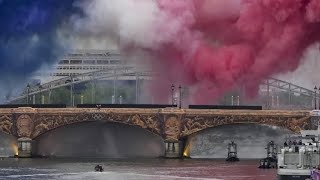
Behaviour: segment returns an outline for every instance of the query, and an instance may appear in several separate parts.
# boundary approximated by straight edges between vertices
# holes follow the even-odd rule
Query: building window
[[[60,60],[58,64],[69,64],[69,60],[62,60],[61,62]]]
[[[83,63],[86,64],[97,64],[95,62],[97,61],[94,60],[84,60]]]
[[[111,59],[110,64],[120,64],[122,62],[117,60],[116,60],[112,60]]]
[[[70,60],[70,64],[82,64],[82,60]]]
[[[97,60],[97,64],[109,64],[108,60]]]

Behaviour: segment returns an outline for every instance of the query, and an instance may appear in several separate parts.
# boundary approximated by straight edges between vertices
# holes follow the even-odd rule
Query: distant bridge
[[[91,82],[95,83],[96,80],[130,80],[134,79],[137,80],[144,79],[151,80],[151,77],[156,73],[146,70],[138,70],[134,67],[130,66],[119,66],[119,67],[107,69],[99,71],[90,72],[63,78],[46,83],[36,86],[32,86],[25,89],[22,95],[15,97],[11,98],[9,102],[14,102],[25,98],[29,95],[30,96],[45,92],[49,92],[49,100],[50,98],[52,90],[63,87],[69,87],[73,90],[74,85],[87,82]]]
[[[63,78],[46,83],[39,86],[33,86],[26,89],[20,96],[16,97],[10,99],[10,102],[14,102],[25,98],[28,96],[32,96],[44,92],[49,92],[49,101],[51,98],[51,91],[58,88],[65,87],[70,87],[72,92],[74,85],[82,83],[89,82],[95,83],[96,80],[137,80],[144,79],[151,80],[153,76],[158,75],[150,70],[142,69],[138,69],[132,66],[118,66],[118,67],[97,71],[81,74]],[[269,93],[269,87],[277,88],[289,92],[289,101],[291,101],[292,94],[297,94],[302,95],[306,97],[314,98],[314,91],[285,81],[274,78],[270,78],[266,80],[261,84],[267,87]],[[317,99],[319,96],[317,94]]]

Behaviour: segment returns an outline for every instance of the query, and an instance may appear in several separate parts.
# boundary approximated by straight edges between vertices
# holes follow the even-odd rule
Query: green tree
[[[51,103],[54,104],[65,104],[70,105],[70,89],[67,87],[63,87],[56,89],[52,91],[51,98]]]

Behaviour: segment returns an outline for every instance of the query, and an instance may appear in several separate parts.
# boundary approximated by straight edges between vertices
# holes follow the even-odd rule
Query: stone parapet
[[[67,125],[79,123],[83,122],[98,121],[122,123],[129,125],[138,126],[162,137],[164,140],[177,141],[185,137],[203,130],[209,128],[230,124],[245,123],[255,123],[283,127],[297,133],[304,129],[312,129],[316,128],[310,117],[310,111],[258,110],[221,110],[199,109],[180,109],[176,108],[154,109],[144,109],[124,108],[118,109],[100,108],[51,108],[15,108],[11,109],[0,109],[0,131],[10,134],[18,138],[23,137],[33,139],[51,130]]]

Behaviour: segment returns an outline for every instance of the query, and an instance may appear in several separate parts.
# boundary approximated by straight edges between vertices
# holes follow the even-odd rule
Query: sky
[[[146,59],[154,71],[165,72],[149,86],[150,91],[157,95],[159,102],[169,96],[171,91],[167,87],[172,84],[181,84],[191,89],[190,102],[199,103],[207,103],[209,99],[217,99],[240,85],[243,86],[247,97],[254,97],[258,94],[259,86],[266,78],[273,76],[285,79],[299,85],[311,88],[316,84],[320,85],[316,73],[319,64],[317,59],[318,55],[316,44],[320,39],[318,33],[320,29],[320,0],[245,0],[183,0],[93,0],[89,1],[79,0],[67,0],[63,1],[49,0],[0,0],[0,21],[3,25],[0,34],[0,98],[13,93],[12,89],[23,88],[37,70],[51,66],[66,53],[76,49],[118,49],[127,59]]]

